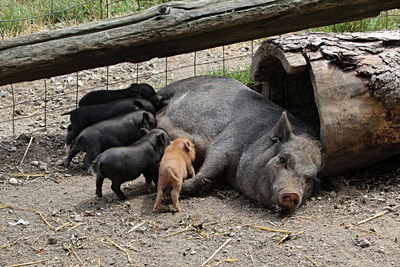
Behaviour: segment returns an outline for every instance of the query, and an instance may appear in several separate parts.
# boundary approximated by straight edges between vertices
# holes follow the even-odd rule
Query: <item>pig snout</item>
[[[283,193],[279,195],[279,203],[277,204],[283,208],[293,210],[297,208],[300,204],[300,196],[296,193],[291,192],[289,193]]]

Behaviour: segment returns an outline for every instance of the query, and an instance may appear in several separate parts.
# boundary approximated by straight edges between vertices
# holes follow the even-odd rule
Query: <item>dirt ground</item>
[[[49,101],[44,102],[43,80],[15,85],[17,102],[27,102],[16,107],[15,114],[19,119],[16,124],[16,139],[12,135],[10,123],[0,124],[0,266],[27,264],[38,266],[200,266],[204,264],[213,266],[400,266],[400,161],[393,160],[385,169],[374,167],[321,181],[322,186],[293,214],[282,214],[276,210],[269,210],[223,184],[199,197],[181,198],[182,212],[171,212],[168,203],[164,203],[161,213],[152,213],[156,189],[147,185],[142,177],[121,186],[128,197],[128,201],[120,201],[110,189],[110,181],[106,179],[103,188],[104,197],[100,199],[95,197],[95,178],[86,174],[80,157],[67,169],[60,164],[65,157],[63,135],[69,119],[59,114],[75,105],[75,88],[72,74],[48,80]],[[136,74],[136,70],[124,64],[110,67],[110,79],[115,81],[114,88],[125,87]],[[104,68],[97,70],[84,71],[79,74],[80,90],[78,97],[98,83],[104,84]],[[146,82],[146,74],[153,85],[162,85],[162,68],[162,59],[142,64],[141,82]],[[0,122],[11,114],[8,105],[12,102],[10,87],[0,87]],[[233,55],[251,53],[248,42],[224,51]],[[198,54],[199,59],[211,62],[222,57],[214,50]],[[189,70],[179,69],[169,74],[168,81],[179,79],[182,74],[194,71],[192,65]],[[193,60],[192,55],[169,59],[170,63],[175,64]],[[242,59],[232,60],[233,67],[249,63]],[[44,107],[50,112],[45,118],[40,112]],[[47,131],[42,132],[46,120]]]

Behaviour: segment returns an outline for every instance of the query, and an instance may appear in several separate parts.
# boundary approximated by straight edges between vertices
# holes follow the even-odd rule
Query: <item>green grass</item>
[[[0,21],[18,20],[26,18],[37,17],[32,20],[25,21],[5,22],[0,22],[0,29],[3,36],[12,37],[24,34],[40,31],[47,28],[53,28],[53,16],[51,16],[52,8],[52,0],[0,0]],[[107,17],[106,0],[71,0],[67,1],[61,0],[54,0],[54,23],[59,27],[65,27],[97,20]],[[139,11],[152,6],[171,1],[169,0],[123,0],[119,2],[115,0],[108,0],[109,6],[109,17],[114,17]]]
[[[250,78],[250,66],[243,68],[238,68],[231,70],[225,69],[225,71],[224,72],[222,68],[217,69],[213,69],[199,74],[201,75],[222,76],[235,79],[239,81],[249,87],[253,89],[257,87],[257,83]]]
[[[379,16],[355,21],[331,25],[323,27],[318,27],[309,30],[311,31],[334,32],[361,32],[370,31],[399,29],[400,27],[400,9],[395,9],[397,10],[393,10],[382,12]]]
[[[67,1],[63,0],[54,0],[54,22],[51,14],[52,10],[52,0],[0,0],[0,28],[1,34],[6,38],[40,31],[44,29],[54,29],[53,22],[57,28],[70,26],[74,25],[102,19],[107,17],[106,0],[71,0]],[[372,31],[387,29],[400,29],[400,9],[383,12],[377,17],[327,26],[310,29],[310,31],[337,32]],[[171,1],[172,0],[108,0],[109,6],[108,13],[109,17],[114,17],[139,11],[155,5]],[[1,22],[2,21],[17,20],[32,17],[38,17],[29,21]],[[69,9],[75,5],[76,7]]]

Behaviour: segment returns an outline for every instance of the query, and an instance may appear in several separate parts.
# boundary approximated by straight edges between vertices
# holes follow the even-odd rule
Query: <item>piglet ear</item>
[[[293,133],[293,130],[290,121],[288,120],[287,113],[288,112],[284,111],[281,116],[279,120],[275,126],[272,131],[271,139],[274,141],[280,141],[284,142],[288,141]]]
[[[143,112],[143,115],[142,122],[146,123],[150,122],[150,114],[146,112]]]
[[[143,137],[149,133],[150,131],[148,129],[144,128],[140,128],[139,131],[139,132],[141,136],[142,137]]]
[[[185,140],[187,141],[183,141],[184,147],[188,152],[192,150],[191,149],[189,141]]]
[[[165,143],[165,139],[163,135],[164,134],[158,134],[157,137],[157,142],[158,142],[163,146]]]

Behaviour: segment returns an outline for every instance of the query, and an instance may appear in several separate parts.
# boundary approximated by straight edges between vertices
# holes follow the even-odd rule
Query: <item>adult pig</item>
[[[69,126],[66,137],[66,146],[69,147],[71,143],[79,134],[82,130],[89,126],[101,121],[105,120],[110,119],[119,115],[140,110],[144,110],[154,114],[155,109],[152,103],[148,100],[140,97],[135,98],[121,99],[101,104],[91,105],[85,105],[73,110],[62,114],[63,115],[70,115],[71,127]]]
[[[158,175],[158,170],[161,158],[165,149],[169,143],[169,138],[166,132],[161,129],[156,128],[149,131],[142,129],[141,130],[145,135],[140,140],[129,146],[119,147],[114,147],[107,150],[101,154],[97,162],[96,194],[98,197],[102,197],[102,186],[105,177],[108,177],[112,182],[111,188],[118,196],[122,200],[127,198],[120,189],[120,185],[124,182],[136,179],[142,172],[148,184],[152,181],[157,185]]]
[[[139,83],[132,83],[129,88],[118,90],[101,90],[93,91],[88,93],[80,99],[79,104],[80,107],[85,105],[89,105],[100,104],[120,99],[135,97],[141,97],[151,101],[155,108],[158,106],[161,100],[161,98],[156,92],[153,87],[147,84],[143,83],[137,84]]]
[[[321,165],[321,152],[319,143],[311,138],[307,133],[307,128],[299,121],[276,105],[237,81],[229,78],[200,76],[179,81],[172,83],[158,92],[168,104],[157,115],[158,126],[165,129],[172,139],[182,135],[192,139],[196,147],[196,165],[202,164],[194,178],[185,182],[182,189],[182,194],[191,195],[197,193],[207,187],[218,177],[223,177],[238,190],[247,196],[269,207],[278,205],[284,209],[295,210],[303,200],[311,194],[314,180]]]
[[[80,152],[86,152],[84,159],[85,166],[88,170],[89,174],[93,175],[94,173],[91,163],[96,157],[100,153],[111,147],[125,146],[133,143],[140,139],[141,135],[139,131],[140,128],[153,129],[156,125],[156,121],[153,115],[145,111],[136,111],[128,114],[121,115],[115,118],[99,122],[84,129],[78,136],[73,143],[70,151],[65,161],[65,165],[67,168],[74,156]]]

